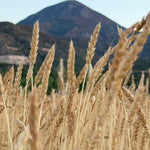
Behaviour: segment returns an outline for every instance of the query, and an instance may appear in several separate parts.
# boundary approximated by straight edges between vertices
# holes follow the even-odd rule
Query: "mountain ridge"
[[[62,30],[62,26],[63,24],[59,22],[62,19],[56,20],[54,18],[53,23],[52,30],[56,31],[60,34],[53,34],[43,33],[41,27],[40,28],[40,39],[37,62],[38,65],[41,64],[45,57],[52,44],[56,43],[56,55],[54,61],[54,67],[58,66],[60,57],[64,59],[64,64],[66,64],[67,58],[68,53],[69,43],[71,39],[73,40],[76,53],[76,64],[80,69],[85,62],[86,51],[90,37],[98,21],[91,21],[90,22],[82,20],[82,17],[79,19],[80,16],[75,21],[79,24],[73,24],[76,26],[73,26],[74,30],[73,31],[68,29],[67,30],[65,35],[61,33],[58,32]],[[23,24],[15,24],[17,25],[7,22],[1,22],[0,25],[0,55],[23,55],[27,57],[28,57],[30,49],[30,45],[32,34],[32,24],[25,25]],[[101,24],[101,28],[96,47],[95,55],[93,60],[92,63],[95,63],[100,57],[104,55],[109,46],[114,46],[117,42],[118,40],[117,23],[112,22],[111,20],[107,21],[109,19],[102,15],[103,19],[104,20],[100,20]],[[150,59],[149,48],[150,42],[150,38],[149,38],[147,43],[145,46],[143,51],[139,54],[140,59],[145,59],[149,60]],[[69,4],[65,6],[64,3],[60,3],[55,5],[55,7],[58,6],[60,10],[60,5],[62,5],[63,11],[68,12],[63,8],[66,7],[67,10]],[[72,21],[71,18],[64,18],[64,26],[69,25],[68,28],[73,28],[69,26],[72,24],[66,24],[69,23],[66,20]],[[49,24],[44,24],[43,28],[49,30]],[[86,11],[90,9],[84,5],[78,4],[85,8],[82,9],[82,11],[86,9]],[[73,1],[73,4],[70,0],[69,2],[72,5],[78,1]],[[50,6],[46,8],[52,8],[52,6]],[[44,10],[46,9],[42,9],[42,10],[38,12],[38,13]],[[82,13],[78,12],[79,16]],[[72,15],[77,16],[78,14],[74,14]],[[105,23],[109,24],[106,27]],[[86,27],[87,22],[88,22],[88,26]],[[55,9],[53,9],[49,11],[53,11]],[[60,13],[60,15],[64,16],[64,15]],[[74,12],[72,13],[76,12],[78,11],[72,11]],[[41,21],[40,25],[40,27],[42,23]],[[79,32],[78,33],[79,30],[83,30]],[[110,24],[109,23],[114,23],[112,24],[114,25]],[[75,9],[77,5],[75,5]],[[53,15],[57,15],[56,13]],[[36,14],[30,16],[32,16],[32,17]],[[91,8],[90,11],[92,11]],[[94,17],[91,18],[94,19]],[[35,20],[36,21],[37,17]],[[34,21],[33,24],[35,23]],[[76,36],[71,36],[74,35]]]

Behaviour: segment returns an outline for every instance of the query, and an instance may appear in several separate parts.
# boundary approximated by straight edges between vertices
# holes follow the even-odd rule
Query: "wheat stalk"
[[[15,76],[14,88],[13,86],[14,90],[13,94],[14,98],[13,100],[13,104],[14,106],[17,101],[19,89],[21,77],[22,71],[24,60],[22,60],[17,70],[16,77]]]
[[[90,41],[88,46],[86,60],[86,62],[89,66],[91,63],[91,61],[94,55],[96,42],[97,42],[98,35],[101,27],[101,25],[102,24],[98,23],[95,28],[92,36],[91,37]]]
[[[34,23],[33,33],[31,45],[31,48],[29,57],[30,63],[28,71],[26,78],[26,83],[27,85],[29,81],[32,76],[33,72],[34,65],[36,61],[36,59],[38,47],[39,32],[39,23],[37,20],[35,24]]]
[[[30,103],[31,101],[30,106],[29,121],[29,130],[32,138],[29,139],[29,143],[30,143],[32,149],[37,150],[42,150],[42,146],[40,134],[38,130],[38,125],[39,113],[38,109],[39,101],[38,93],[37,89],[34,89],[32,95],[30,97]]]
[[[142,32],[139,34],[137,39],[135,43],[131,47],[129,51],[124,58],[119,67],[117,73],[116,71],[115,76],[116,86],[120,86],[124,77],[125,77],[129,69],[130,70],[132,68],[133,64],[136,60],[137,59],[137,55],[141,52],[145,43],[147,39],[147,37],[150,33],[150,14],[148,14],[146,22],[144,27],[143,28],[143,32]]]

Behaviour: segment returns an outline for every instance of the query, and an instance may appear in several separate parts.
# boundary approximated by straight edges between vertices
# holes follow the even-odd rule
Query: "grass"
[[[59,81],[58,91],[52,90],[49,96],[47,93],[50,74],[55,55],[55,45],[52,46],[35,77],[35,81],[33,83],[33,71],[37,53],[39,33],[39,24],[37,21],[34,26],[30,54],[30,63],[26,78],[26,84],[23,88],[20,84],[23,65],[23,59],[18,67],[16,75],[14,75],[14,68],[12,67],[4,76],[0,76],[0,149],[13,150],[35,150],[50,149],[54,150],[58,149],[65,150],[84,150],[82,149],[111,150],[146,150],[150,149],[150,121],[149,117],[150,113],[150,101],[149,92],[150,70],[146,80],[143,72],[138,86],[136,89],[134,78],[132,71],[133,64],[137,59],[138,55],[142,50],[145,43],[150,33],[150,14],[148,14],[142,21],[135,24],[125,31],[118,28],[118,33],[120,37],[118,43],[113,47],[109,47],[107,51],[103,57],[99,59],[95,66],[91,67],[91,61],[94,55],[95,47],[100,29],[100,24],[97,25],[90,40],[87,51],[86,62],[78,76],[76,76],[74,69],[75,59],[75,50],[73,45],[73,41],[70,42],[68,54],[67,67],[67,79],[64,78],[63,60],[60,61],[60,68],[58,72],[58,83]],[[108,65],[108,70],[104,73],[102,73],[106,65]],[[109,62],[109,56],[114,55],[112,62]],[[132,75],[132,80],[131,84],[128,84],[131,73]]]

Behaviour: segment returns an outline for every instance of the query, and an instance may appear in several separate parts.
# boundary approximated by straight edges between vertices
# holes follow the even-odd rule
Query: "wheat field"
[[[104,56],[100,58],[96,64],[92,67],[91,62],[95,52],[97,39],[101,28],[100,22],[95,28],[88,45],[85,64],[77,77],[74,71],[75,69],[75,50],[73,45],[73,41],[70,41],[67,63],[67,80],[64,79],[64,72],[63,59],[60,60],[60,67],[58,74],[59,87],[57,92],[52,90],[50,95],[47,95],[48,81],[55,55],[55,43],[50,49],[33,82],[33,72],[37,54],[39,37],[39,22],[37,21],[34,26],[33,31],[30,54],[29,58],[30,62],[28,72],[26,78],[26,85],[23,89],[20,84],[21,76],[24,60],[22,60],[18,67],[16,75],[13,67],[2,77],[0,74],[0,149],[3,150],[93,150],[150,150],[150,101],[149,92],[150,70],[149,68],[149,78],[146,79],[146,83],[144,83],[145,77],[143,72],[138,87],[136,87],[132,73],[132,68],[134,63],[137,59],[139,54],[142,50],[147,38],[150,34],[150,12],[146,17],[129,28],[124,31],[118,27],[119,41],[114,47],[109,47]],[[132,84],[128,87],[128,82],[131,75],[132,75]],[[104,68],[108,64],[109,68],[104,74],[103,72]],[[108,58],[113,55],[112,61]],[[79,91],[79,86],[82,85],[81,91]],[[27,89],[31,86],[31,90]]]

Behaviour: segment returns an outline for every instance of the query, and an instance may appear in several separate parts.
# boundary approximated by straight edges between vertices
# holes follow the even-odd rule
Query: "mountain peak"
[[[84,5],[82,3],[76,0],[66,0],[61,3],[67,3],[79,5]],[[59,4],[60,4],[60,3],[59,2]]]

